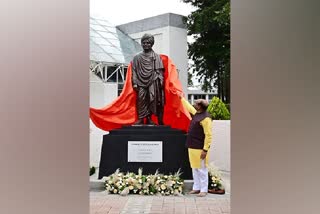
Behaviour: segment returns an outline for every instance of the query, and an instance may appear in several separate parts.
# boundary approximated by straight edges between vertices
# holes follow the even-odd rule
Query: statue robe
[[[138,54],[133,58],[132,65],[132,84],[138,86],[137,91],[137,106],[138,118],[142,119],[152,114],[157,115],[162,112],[165,103],[164,92],[164,68],[162,60],[159,55],[152,50],[149,54],[142,52]]]
[[[122,125],[130,125],[137,121],[136,94],[132,86],[132,61],[128,67],[125,85],[121,94],[110,104],[100,109],[90,108],[90,117],[93,123],[100,129],[107,131],[122,127]],[[187,132],[191,118],[189,113],[186,108],[182,104],[179,95],[183,92],[181,84],[178,78],[178,74],[175,66],[167,55],[160,55],[164,66],[164,86],[165,98],[164,115],[163,119],[164,124]],[[157,123],[153,115],[152,120]]]

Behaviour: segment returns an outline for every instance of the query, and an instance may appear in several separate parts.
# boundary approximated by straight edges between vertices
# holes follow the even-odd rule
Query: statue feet
[[[144,118],[140,119],[137,120],[139,121],[137,121],[132,125],[145,125],[143,124],[148,125],[156,125],[151,119],[151,117],[146,117],[146,123],[144,123]]]
[[[147,117],[146,122],[147,125],[156,125],[151,119],[150,117]]]
[[[135,125],[143,125],[144,123],[143,119],[139,119],[138,121],[133,124]]]

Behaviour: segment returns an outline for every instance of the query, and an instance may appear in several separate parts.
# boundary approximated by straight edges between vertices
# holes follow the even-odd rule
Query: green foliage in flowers
[[[213,162],[211,162],[208,167],[209,177],[209,187],[207,188],[211,189],[220,190],[224,189],[222,182],[221,173],[219,169],[215,166]]]
[[[112,194],[118,194],[125,195],[129,194],[152,195],[158,194],[165,195],[177,195],[182,194],[182,190],[184,182],[180,177],[179,171],[173,175],[164,175],[157,172],[155,174],[147,175],[142,175],[142,169],[139,169],[138,174],[132,173],[123,173],[118,170],[111,175],[105,178],[105,185],[106,191]]]
[[[89,173],[90,177],[91,175],[95,174],[96,169],[93,165],[91,168],[90,166]]]
[[[213,98],[210,103],[207,109],[207,110],[210,114],[211,115],[213,120],[230,120],[230,113],[225,104],[217,97],[213,97]]]
[[[219,190],[224,189],[223,187],[221,178],[219,177],[214,176],[210,176],[209,185],[209,189],[214,189]]]

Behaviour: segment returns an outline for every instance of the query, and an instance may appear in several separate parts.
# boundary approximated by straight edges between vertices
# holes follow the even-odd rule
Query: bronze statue
[[[134,56],[132,64],[132,85],[137,94],[137,103],[136,101],[137,108],[138,120],[134,125],[150,124],[155,125],[151,119],[151,115],[153,114],[157,116],[159,125],[163,125],[163,110],[165,102],[164,91],[164,66],[162,61],[159,55],[153,51],[152,47],[154,44],[154,37],[150,34],[144,34],[141,40],[141,44],[144,51]]]

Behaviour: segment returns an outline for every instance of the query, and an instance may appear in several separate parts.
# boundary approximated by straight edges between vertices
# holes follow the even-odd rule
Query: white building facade
[[[117,28],[128,35],[132,38],[137,42],[140,43],[141,37],[146,33],[152,34],[155,39],[155,43],[152,49],[157,53],[166,55],[170,57],[175,65],[178,71],[179,75],[179,79],[182,85],[184,93],[187,93],[187,76],[188,64],[187,47],[188,49],[187,40],[187,32],[185,24],[183,22],[183,16],[175,14],[169,13],[164,14],[140,20],[117,26]]]

